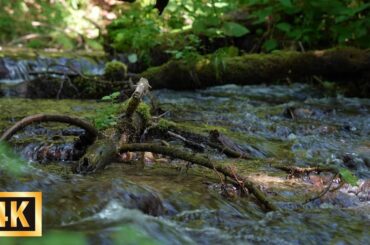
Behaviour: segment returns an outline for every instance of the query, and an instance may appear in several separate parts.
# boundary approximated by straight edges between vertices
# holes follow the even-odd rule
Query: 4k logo
[[[42,236],[42,196],[41,192],[0,192],[0,236]]]

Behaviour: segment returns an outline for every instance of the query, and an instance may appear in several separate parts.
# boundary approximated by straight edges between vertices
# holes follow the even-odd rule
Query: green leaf
[[[104,96],[104,98],[103,96],[101,100],[106,101],[111,100],[111,97],[109,96]]]
[[[344,181],[349,184],[353,186],[356,186],[358,180],[356,176],[354,176],[352,172],[345,168],[340,168],[339,171],[340,176],[342,179]]]
[[[180,59],[183,55],[184,54],[180,51],[175,53],[175,57],[176,59]]]
[[[277,48],[278,46],[278,42],[274,39],[270,39],[266,41],[265,41],[263,45],[263,48],[267,51],[271,51]]]
[[[284,32],[290,32],[291,28],[291,25],[290,24],[285,22],[280,22],[282,23],[278,23],[276,26],[278,29]]]
[[[102,99],[100,100],[107,101],[113,100],[119,97],[120,96],[120,92],[115,92],[110,95],[102,97]]]
[[[235,22],[225,22],[223,25],[223,31],[225,35],[235,37],[240,37],[246,34],[250,33],[250,30],[242,25]]]
[[[293,5],[291,1],[292,0],[280,0],[280,2],[284,7],[288,7],[289,8],[293,7]]]
[[[136,63],[138,60],[137,54],[133,53],[133,54],[128,55],[128,61],[131,63]]]
[[[120,96],[120,92],[115,92],[113,93],[109,96],[113,99],[115,99]]]

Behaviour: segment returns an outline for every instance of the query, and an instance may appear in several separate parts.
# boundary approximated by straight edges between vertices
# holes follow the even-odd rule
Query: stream
[[[209,151],[205,152],[212,158],[234,164],[241,172],[256,182],[282,210],[265,214],[251,197],[224,197],[221,192],[220,177],[215,172],[194,166],[188,167],[183,161],[158,156],[148,159],[145,165],[135,164],[112,163],[104,171],[86,176],[74,174],[70,170],[72,162],[83,154],[74,148],[77,137],[84,132],[80,129],[55,123],[32,125],[14,136],[10,143],[18,154],[13,154],[0,145],[0,173],[1,191],[43,191],[43,233],[48,241],[62,239],[65,244],[116,244],[314,244],[370,244],[370,208],[370,100],[338,96],[331,97],[307,84],[242,86],[229,85],[188,92],[184,91],[157,90],[152,92],[163,111],[167,111],[165,118],[173,120],[184,127],[205,135],[212,129],[217,129],[257,158],[250,160],[231,159],[218,152]],[[96,112],[111,105],[98,101],[24,99],[5,96],[0,99],[0,133],[25,116],[37,113],[50,113],[69,114],[91,120]],[[287,178],[287,174],[274,168],[274,164],[305,166],[320,164],[340,166],[350,170],[359,178],[357,187],[352,187],[347,184],[335,193],[328,193],[325,197],[304,205],[302,203],[319,192],[323,182],[330,177],[324,174],[299,178]],[[175,138],[170,144],[180,144]]]

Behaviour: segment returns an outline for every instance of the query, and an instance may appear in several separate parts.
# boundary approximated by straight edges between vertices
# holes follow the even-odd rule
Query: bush
[[[139,58],[150,61],[150,50],[159,45],[165,46],[166,50],[176,58],[181,58],[187,53],[202,49],[202,43],[198,37],[206,37],[210,39],[219,38],[237,38],[242,37],[250,33],[256,36],[257,40],[262,40],[262,50],[269,52],[276,49],[288,47],[302,47],[306,49],[325,48],[340,45],[349,45],[364,48],[370,48],[370,20],[369,13],[370,3],[360,0],[228,0],[215,0],[211,1],[197,0],[172,0],[160,17],[152,6],[142,6],[138,3],[130,6],[129,10],[122,11],[121,16],[109,26],[108,31],[114,47],[119,51],[130,52],[138,54]],[[249,20],[250,27],[224,16],[228,13],[239,11],[243,14],[243,9]]]

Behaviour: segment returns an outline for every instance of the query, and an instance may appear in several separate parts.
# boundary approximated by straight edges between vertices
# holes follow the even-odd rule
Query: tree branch
[[[41,114],[37,114],[35,115],[29,116],[24,118],[16,123],[10,128],[3,133],[0,138],[0,141],[8,141],[13,135],[27,126],[33,124],[33,123],[48,122],[55,122],[66,123],[77,126],[85,130],[93,139],[94,141],[99,135],[99,133],[95,127],[89,123],[85,121],[78,118],[62,115],[53,115]]]
[[[191,162],[198,165],[208,168],[212,170],[216,170],[224,175],[229,177],[238,183],[238,184],[247,188],[249,192],[253,194],[256,198],[261,206],[265,209],[269,211],[274,211],[279,210],[274,204],[270,202],[263,192],[257,188],[254,184],[245,177],[241,176],[234,172],[230,166],[225,166],[218,163],[214,163],[210,160],[204,156],[197,154],[189,153],[176,148],[172,147],[163,146],[155,144],[145,143],[138,144],[137,142],[132,144],[125,144],[120,146],[119,151],[121,153],[131,151],[136,151],[143,152],[147,151],[159,154],[161,154],[180,159]]]

